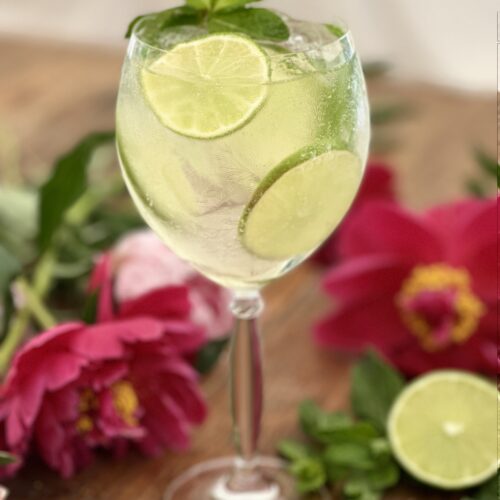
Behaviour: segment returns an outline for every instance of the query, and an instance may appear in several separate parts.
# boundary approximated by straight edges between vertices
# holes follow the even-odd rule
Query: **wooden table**
[[[50,161],[88,131],[113,128],[115,98],[123,52],[29,40],[0,38],[0,129],[20,139],[23,164],[30,166],[31,175],[41,177]],[[380,79],[369,86],[373,103],[402,100],[414,107],[413,117],[389,126],[386,131],[397,141],[397,147],[383,157],[398,171],[398,190],[403,200],[412,207],[419,208],[455,198],[463,192],[463,179],[477,170],[471,152],[473,146],[480,145],[493,154],[495,147],[495,95],[470,95],[420,84]],[[310,264],[306,264],[266,289],[267,306],[263,320],[266,366],[266,409],[263,426],[262,451],[272,454],[279,438],[297,434],[296,411],[298,403],[306,397],[315,399],[324,407],[332,410],[348,408],[349,372],[352,360],[345,356],[319,351],[312,342],[310,334],[312,324],[330,305],[319,289],[321,273]],[[225,381],[227,363],[222,363],[208,382],[210,411],[208,421],[195,433],[192,450],[182,455],[167,453],[160,459],[147,459],[135,453],[122,460],[113,460],[105,455],[99,456],[95,464],[72,479],[65,482],[40,463],[33,461],[13,480],[7,482],[12,499],[63,500],[157,500],[171,480],[189,466],[205,459],[231,453],[229,438],[230,425]],[[451,498],[408,484],[386,497],[395,500],[440,499]]]

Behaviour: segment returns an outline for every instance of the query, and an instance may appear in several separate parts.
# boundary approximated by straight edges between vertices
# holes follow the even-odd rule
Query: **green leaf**
[[[19,459],[14,455],[5,451],[0,451],[0,466],[3,466],[8,465],[14,463]]]
[[[404,386],[404,381],[400,374],[389,365],[382,360],[376,353],[370,351],[364,355],[358,363],[354,367],[351,378],[351,402],[353,410],[358,417],[369,420],[381,431],[385,431],[386,419],[393,402]]]
[[[308,400],[302,402],[299,408],[299,419],[301,427],[305,434],[311,438],[323,443],[329,443],[331,440],[331,434],[347,428],[352,425],[352,419],[347,415],[341,412],[333,413],[327,413],[323,411],[312,401]]]
[[[370,470],[374,469],[376,465],[376,461],[371,452],[368,446],[355,443],[344,442],[346,443],[329,445],[324,453],[324,460],[328,467],[342,467],[351,468],[359,470]]]
[[[358,500],[380,500],[380,494],[370,488],[369,481],[365,475],[354,475],[345,482],[343,489],[344,495],[349,498],[355,498]]]
[[[313,457],[303,457],[293,462],[289,470],[296,480],[296,486],[299,493],[304,494],[313,492],[319,490],[325,485],[327,478],[323,464],[320,459]]]
[[[460,499],[463,500],[496,500],[500,499],[500,476],[497,472],[497,474],[485,483],[471,492],[470,494],[465,496]]]
[[[198,10],[211,10],[212,6],[213,0],[186,0],[186,3],[188,6]]]
[[[396,463],[392,460],[379,465],[375,470],[367,472],[367,481],[371,489],[381,491],[392,487],[398,483],[400,476],[400,470]]]
[[[325,24],[325,26],[331,33],[339,38],[343,36],[346,32],[343,28],[337,25],[331,24]]]
[[[82,320],[88,324],[92,324],[96,322],[97,316],[97,310],[99,294],[99,290],[88,295],[84,304],[84,308],[82,314]]]
[[[278,445],[278,452],[280,455],[288,460],[293,461],[301,459],[309,456],[313,453],[310,447],[298,441],[289,439],[286,439],[281,441]]]
[[[35,251],[33,243],[37,230],[36,224],[37,220],[37,208],[38,204],[36,191],[28,189],[8,187],[0,187],[0,243],[13,254],[17,256],[21,261],[26,262],[32,259],[35,255]]]
[[[220,356],[224,351],[229,341],[229,336],[221,339],[217,339],[209,342],[198,351],[194,365],[197,371],[201,374],[208,374],[213,368],[217,362]]]
[[[410,114],[411,110],[409,106],[404,104],[397,103],[395,104],[379,105],[371,109],[370,116],[372,125],[381,125],[400,119],[407,117]]]
[[[40,189],[39,208],[39,225],[38,242],[40,251],[46,250],[51,243],[55,233],[63,222],[65,213],[78,199],[85,192],[87,185],[86,169],[94,151],[98,147],[114,139],[114,132],[90,133],[71,150],[57,160],[52,174]]]
[[[4,247],[0,245],[0,295],[2,298],[8,289],[9,285],[12,280],[21,270],[21,265],[18,259],[4,248]]]
[[[215,4],[213,8],[215,12],[222,11],[229,12],[227,11],[235,10],[250,3],[254,3],[262,0],[215,0]]]
[[[3,307],[2,312],[0,316],[0,344],[2,343],[8,330],[10,323],[10,321],[15,309],[12,295],[10,289],[4,291],[3,297],[0,296],[0,299],[2,299],[2,303],[1,307]]]
[[[129,25],[126,33],[125,38],[129,38],[136,27],[139,21],[145,20],[137,30],[137,33],[142,40],[148,43],[154,43],[158,36],[162,31],[176,26],[187,25],[196,25],[200,23],[203,18],[204,13],[200,10],[188,5],[177,7],[158,12],[136,17]]]
[[[485,198],[486,196],[486,192],[483,185],[477,180],[472,178],[467,180],[465,186],[468,193],[473,196],[477,198]]]
[[[229,12],[219,12],[214,14],[208,21],[208,29],[210,33],[219,32],[234,32],[243,33],[258,40],[263,40],[280,41],[288,39],[289,35],[289,31],[287,26],[279,16],[270,10],[258,8],[244,8]]]
[[[482,150],[476,147],[475,152],[475,158],[479,165],[486,174],[497,179],[497,187],[500,187],[500,166],[496,159],[487,154]]]

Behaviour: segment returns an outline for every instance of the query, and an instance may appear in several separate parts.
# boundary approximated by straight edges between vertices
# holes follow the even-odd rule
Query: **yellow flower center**
[[[418,337],[423,348],[429,351],[436,351],[447,347],[451,344],[459,344],[465,342],[475,331],[481,318],[486,311],[486,307],[472,291],[470,275],[466,269],[453,267],[445,264],[434,264],[425,266],[417,266],[404,282],[396,299],[403,320],[411,332]]]
[[[125,423],[130,426],[136,426],[138,423],[135,414],[137,411],[139,404],[136,393],[131,383],[127,381],[119,381],[112,385],[111,389],[112,389],[113,400],[116,411]]]
[[[110,387],[112,396],[114,409],[123,422],[129,426],[138,426],[138,421],[135,415],[139,406],[139,402],[135,390],[130,382],[123,380],[115,383]],[[95,392],[89,388],[85,388],[81,392],[78,406],[80,415],[76,422],[76,428],[80,433],[85,434],[93,430],[95,426],[94,418],[99,410],[99,401]]]

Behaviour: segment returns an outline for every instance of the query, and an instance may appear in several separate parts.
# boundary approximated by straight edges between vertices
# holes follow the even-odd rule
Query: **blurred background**
[[[365,60],[384,60],[394,65],[396,75],[408,78],[414,78],[467,90],[492,91],[496,81],[496,31],[495,18],[499,5],[497,0],[417,0],[338,0],[334,1],[270,0],[266,4],[300,18],[326,22],[336,17],[346,20],[354,33],[358,49]],[[124,46],[123,31],[129,20],[144,12],[158,10],[177,4],[176,0],[90,0],[83,1],[51,0],[4,0],[0,6],[0,31],[19,35],[38,36],[105,46]]]

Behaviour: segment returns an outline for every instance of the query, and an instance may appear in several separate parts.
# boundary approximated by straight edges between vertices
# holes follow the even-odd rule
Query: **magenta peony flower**
[[[144,317],[127,318],[127,310],[121,312],[121,317],[115,321],[90,326],[80,323],[63,324],[41,334],[29,341],[17,355],[9,372],[0,396],[0,426],[6,449],[22,457],[35,448],[44,461],[66,478],[91,461],[94,448],[106,448],[121,454],[131,441],[146,454],[155,455],[167,448],[176,450],[188,447],[190,428],[204,420],[206,408],[197,385],[197,374],[184,358],[199,348],[204,341],[203,329],[189,321],[189,303],[185,288],[177,287],[163,293],[162,304],[170,304],[170,319],[161,320]],[[13,472],[21,464],[17,464],[6,472]]]
[[[337,301],[336,310],[316,325],[315,334],[319,344],[340,349],[357,351],[369,345],[377,348],[407,375],[414,375],[436,368],[460,368],[490,374],[496,373],[496,316],[497,282],[496,200],[468,200],[437,207],[420,216],[408,213],[395,204],[376,202],[366,203],[351,219],[348,227],[343,231],[339,247],[343,259],[340,264],[329,271],[324,281],[325,290]]]
[[[323,265],[329,265],[337,262],[339,258],[338,251],[338,243],[341,233],[348,224],[354,213],[368,201],[378,200],[395,201],[393,176],[392,172],[385,164],[371,161],[367,166],[366,173],[357,195],[350,210],[341,224],[335,231],[312,256],[312,260]]]
[[[209,338],[213,338],[227,334],[233,325],[233,318],[229,310],[230,292],[208,280],[179,258],[166,247],[151,230],[142,230],[130,234],[124,238],[98,261],[91,280],[91,289],[100,288],[99,313],[100,319],[113,317],[113,303],[122,304],[145,296],[172,285],[181,285],[188,288],[193,320],[204,327]],[[139,308],[138,315],[142,312]]]

